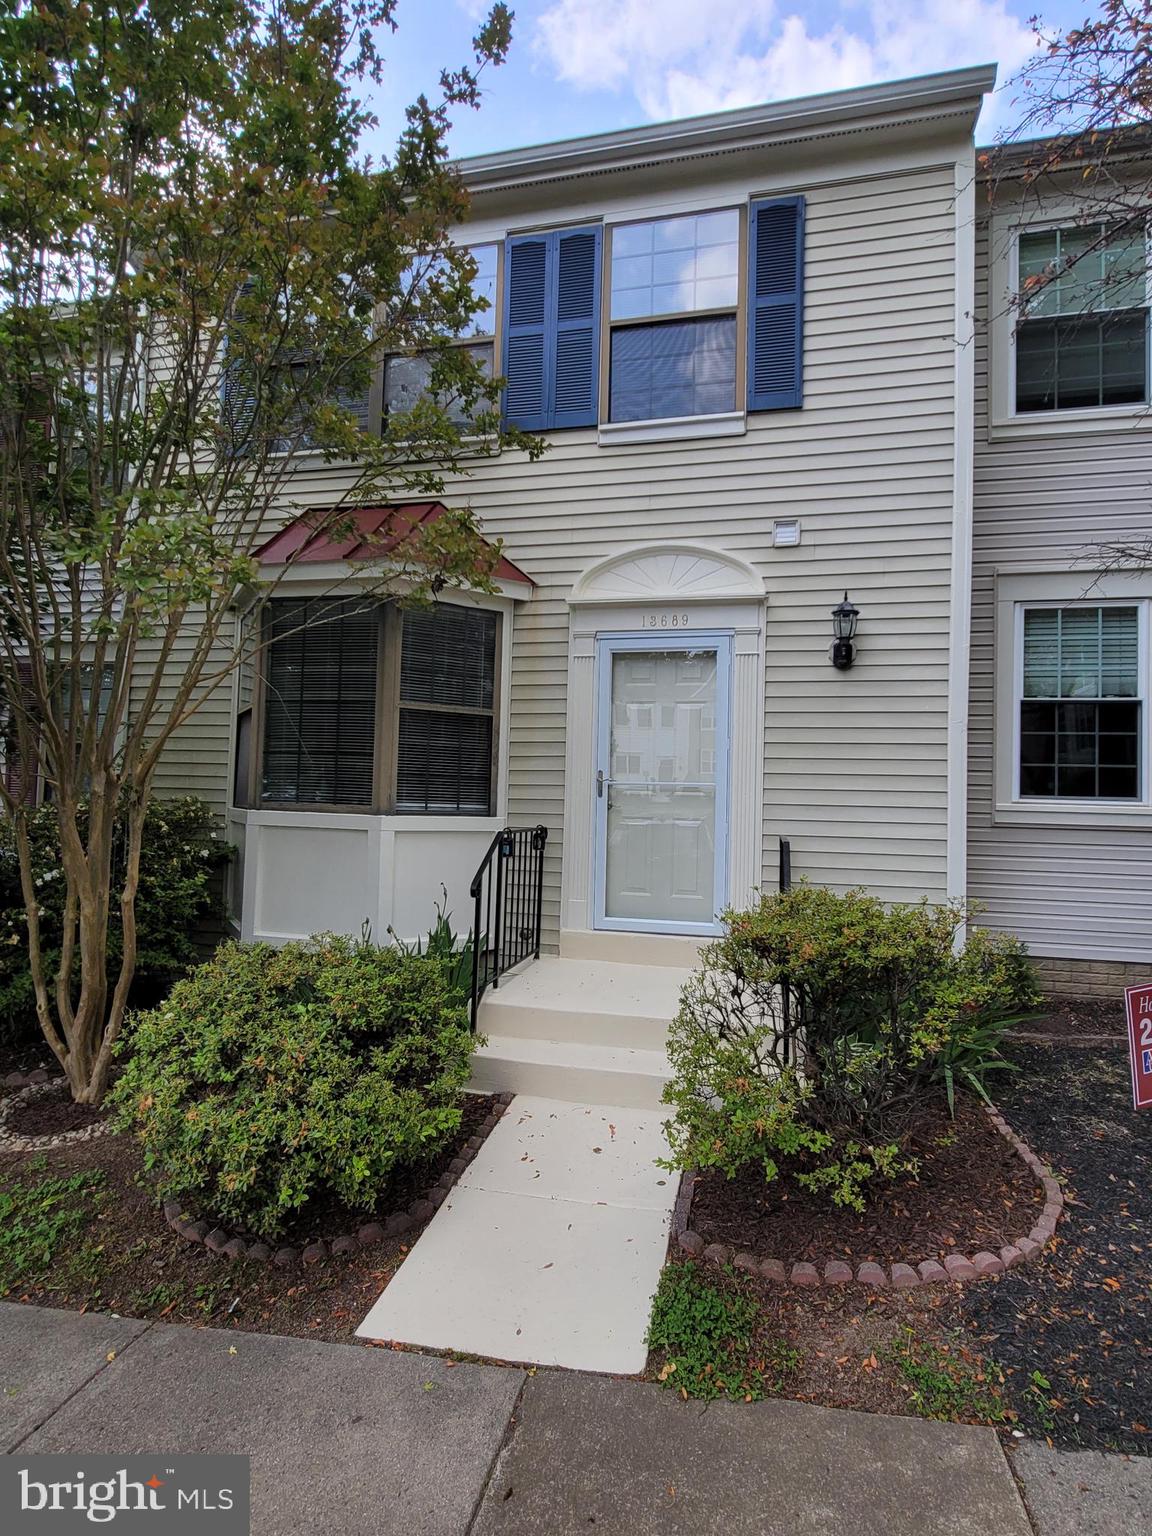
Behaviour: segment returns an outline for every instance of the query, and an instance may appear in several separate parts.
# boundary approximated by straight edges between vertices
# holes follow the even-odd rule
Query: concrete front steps
[[[694,951],[663,950],[656,964],[568,956],[543,957],[502,978],[497,989],[488,991],[481,1003],[478,1026],[488,1043],[474,1053],[472,1088],[487,1092],[511,1091],[577,1103],[611,1105],[639,1109],[657,1109],[670,1072],[664,1048],[669,1024],[678,1010],[680,991],[691,972],[691,965],[666,963],[672,959],[694,959]]]

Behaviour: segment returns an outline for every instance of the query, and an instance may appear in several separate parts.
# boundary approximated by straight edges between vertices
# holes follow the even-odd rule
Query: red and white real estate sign
[[[1135,1108],[1152,1107],[1152,983],[1125,988],[1125,993],[1134,1103]]]

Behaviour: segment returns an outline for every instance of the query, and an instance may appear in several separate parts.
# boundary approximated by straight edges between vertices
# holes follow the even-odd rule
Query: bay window
[[[307,599],[273,599],[266,608],[259,803],[264,806],[357,809],[395,814],[488,815],[494,811],[500,616],[491,610],[444,603],[406,610],[367,599]]]
[[[740,229],[740,210],[728,210],[615,226],[611,235],[608,418],[612,422],[653,420],[730,412],[736,408]]]

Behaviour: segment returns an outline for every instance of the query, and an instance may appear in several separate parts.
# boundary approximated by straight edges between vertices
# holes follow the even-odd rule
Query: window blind
[[[430,609],[410,609],[403,614],[395,809],[400,813],[491,814],[492,804],[497,615],[492,612],[438,604]]]
[[[268,647],[265,669],[266,685],[261,797],[264,802],[295,804],[364,805],[372,804],[379,611],[375,606],[352,601],[272,600],[266,616]]]

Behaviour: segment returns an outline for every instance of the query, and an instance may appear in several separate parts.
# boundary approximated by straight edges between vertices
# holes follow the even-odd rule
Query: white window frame
[[[602,265],[598,444],[603,446],[745,435],[747,427],[745,406],[749,203],[748,197],[650,213],[629,212],[604,218],[604,244]],[[669,417],[614,422],[610,418],[611,368],[611,337],[614,329],[730,314],[736,321],[736,372],[733,410],[682,417]],[[612,286],[611,267],[616,230],[623,228],[724,212],[737,213],[737,293],[734,307],[613,319],[611,309]]]
[[[996,823],[1056,827],[1151,828],[1152,818],[1152,571],[1102,575],[1089,572],[996,573],[994,781]],[[1078,608],[1137,607],[1139,627],[1138,670],[1141,703],[1140,798],[1133,800],[1024,796],[1020,795],[1020,706],[1023,684],[1024,610],[1043,607]]]
[[[1059,410],[1016,413],[1016,351],[1019,314],[1015,301],[1019,291],[1019,235],[1084,226],[1074,204],[1065,201],[1045,205],[1025,219],[1018,210],[994,215],[989,226],[988,288],[990,380],[990,433],[992,437],[1066,435],[1082,427],[1089,431],[1124,430],[1146,421],[1152,411],[1152,208],[1148,215],[1144,239],[1150,259],[1145,284],[1148,320],[1145,339],[1148,400],[1124,405],[1068,408]]]

